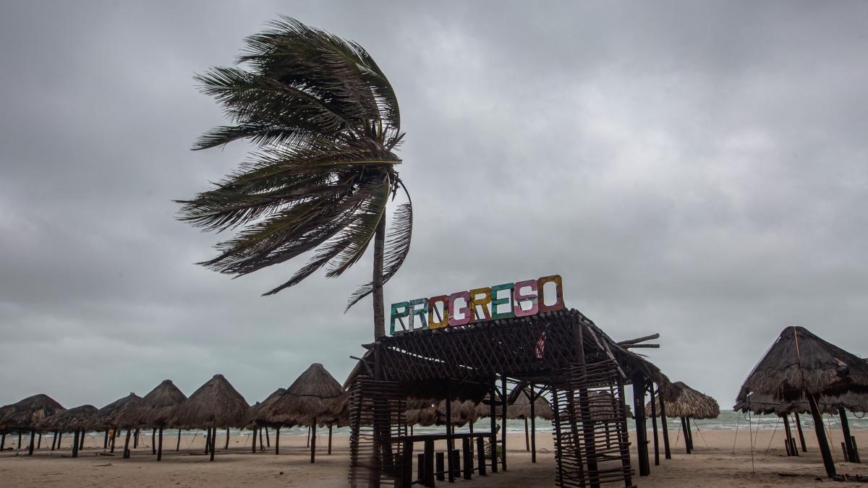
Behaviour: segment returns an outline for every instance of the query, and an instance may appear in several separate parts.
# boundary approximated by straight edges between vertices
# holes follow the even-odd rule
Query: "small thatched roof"
[[[261,426],[272,426],[285,425],[274,422],[272,422],[267,414],[268,410],[280,396],[284,394],[286,390],[285,388],[279,388],[264,400],[253,405],[251,412],[250,425],[258,427]]]
[[[140,421],[144,427],[167,427],[172,418],[177,407],[184,402],[187,398],[173,383],[171,380],[165,380],[143,398],[138,410]]]
[[[530,393],[527,388],[523,388],[519,391],[513,390],[509,397],[515,399],[507,408],[507,419],[529,419],[531,416],[531,410]],[[551,421],[554,417],[553,410],[548,401],[544,397],[540,396],[535,400],[534,409],[534,414],[539,418]]]
[[[58,432],[74,432],[82,429],[86,431],[94,430],[94,422],[98,409],[91,405],[83,405],[56,414],[46,418],[38,425],[41,430]]]
[[[750,393],[768,395],[777,400],[792,401],[802,400],[804,392],[818,396],[840,396],[849,392],[860,393],[868,393],[868,362],[836,346],[825,341],[802,327],[787,327],[745,380],[737,397],[737,402],[745,401]]]
[[[303,373],[294,382],[267,410],[266,415],[271,421],[283,424],[297,423],[303,425],[311,425],[315,418],[317,423],[333,420],[337,421],[341,410],[341,397],[346,394],[340,384],[320,363],[314,363]]]
[[[716,400],[711,397],[691,388],[682,382],[676,382],[671,386],[677,389],[677,395],[671,400],[664,400],[667,417],[687,417],[697,419],[710,419],[717,418],[720,414],[720,409]],[[657,416],[661,414],[659,402],[659,398],[655,397],[655,406]],[[649,401],[645,406],[646,415],[651,417],[651,402]],[[662,389],[660,394],[665,398],[668,396]]]
[[[139,427],[140,423],[140,419],[137,413],[138,409],[143,399],[134,393],[130,393],[129,395],[121,398],[99,409],[93,420],[94,424],[94,429],[122,428],[128,428]]]
[[[613,399],[613,395],[606,391],[598,391],[600,390],[590,392],[589,397],[591,419],[598,420],[611,419],[616,417],[616,411],[612,408]],[[626,415],[627,418],[633,418],[633,414],[629,405],[625,403]]]
[[[182,428],[228,428],[232,427],[241,428],[246,426],[250,418],[251,410],[245,399],[234,388],[223,375],[217,374],[197,390],[185,401],[176,408],[170,424]]]
[[[2,425],[4,430],[12,431],[17,430],[29,430],[38,428],[38,425],[46,418],[65,411],[64,407],[54,400],[46,395],[42,394],[38,394],[24,399],[14,404],[11,404],[0,408],[0,425]]]

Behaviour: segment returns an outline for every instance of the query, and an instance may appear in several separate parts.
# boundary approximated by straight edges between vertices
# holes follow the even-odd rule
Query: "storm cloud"
[[[67,407],[88,403],[101,406],[132,391],[142,395],[168,377],[189,394],[214,374],[222,372],[251,403],[288,384],[312,362],[321,362],[341,381],[372,336],[370,298],[343,314],[347,296],[370,276],[370,256],[336,281],[317,276],[274,297],[259,297],[304,263],[300,260],[234,280],[192,264],[211,256],[219,238],[176,221],[176,198],[190,198],[242,162],[249,148],[241,143],[222,150],[189,151],[198,134],[225,121],[217,104],[196,90],[192,74],[235,61],[245,38],[282,13],[360,43],[371,52],[398,92],[406,135],[401,173],[413,196],[416,224],[410,258],[386,289],[386,303],[559,273],[563,276],[566,300],[619,340],[659,331],[661,348],[647,353],[673,380],[681,380],[731,406],[740,383],[784,326],[801,325],[856,354],[868,355],[868,211],[868,28],[868,4],[861,2],[569,2],[532,5],[526,2],[57,2],[3,2],[0,14],[0,405],[37,393],[49,393]]]

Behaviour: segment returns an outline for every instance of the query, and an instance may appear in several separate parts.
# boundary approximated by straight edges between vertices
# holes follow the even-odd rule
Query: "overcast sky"
[[[321,362],[341,383],[373,335],[370,298],[343,315],[347,296],[370,276],[370,256],[338,280],[327,280],[320,274],[274,297],[259,297],[304,264],[304,259],[234,280],[192,264],[212,256],[218,238],[176,221],[173,199],[189,198],[245,159],[246,145],[193,153],[189,149],[201,132],[224,122],[218,105],[197,91],[192,75],[234,61],[246,37],[282,13],[363,44],[390,78],[400,99],[405,140],[401,173],[414,198],[416,225],[410,257],[386,290],[386,303],[561,273],[568,306],[579,309],[618,341],[659,331],[661,348],[647,353],[667,374],[715,397],[729,409],[744,378],[785,326],[801,325],[860,356],[868,355],[868,57],[868,2],[552,2],[539,9],[526,2],[281,2],[0,2],[0,405],[45,392],[68,407],[88,403],[101,406],[133,391],[142,395],[169,377],[188,395],[216,373],[223,373],[251,403],[290,383],[312,362]]]

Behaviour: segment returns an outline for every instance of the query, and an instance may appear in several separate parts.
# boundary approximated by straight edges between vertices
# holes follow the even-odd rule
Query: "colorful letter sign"
[[[393,336],[396,332],[396,323],[405,331],[451,327],[458,327],[471,323],[502,319],[533,316],[541,312],[551,312],[565,308],[562,279],[558,274],[537,279],[496,285],[427,298],[422,298],[391,304],[390,330]]]

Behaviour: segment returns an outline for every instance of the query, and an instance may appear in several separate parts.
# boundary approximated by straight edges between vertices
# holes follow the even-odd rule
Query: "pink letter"
[[[538,312],[537,280],[529,280],[515,283],[514,294],[514,312],[516,317],[520,317],[536,315]],[[525,311],[522,307],[523,302],[530,302],[530,308]],[[526,293],[522,290],[526,287],[531,289]]]
[[[468,307],[470,300],[470,295],[468,291],[452,293],[449,297],[449,326],[461,326],[470,322],[472,316]],[[460,299],[464,299],[464,305],[459,308],[456,303]],[[460,313],[462,318],[457,318]]]

